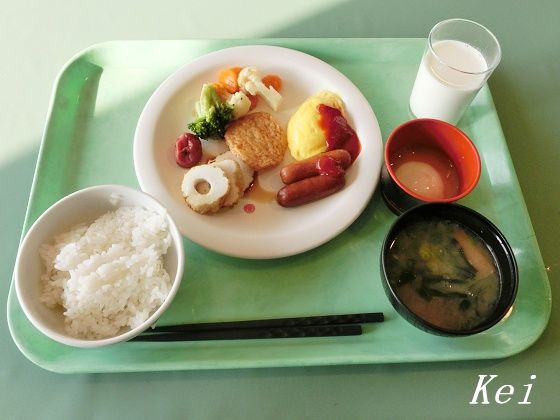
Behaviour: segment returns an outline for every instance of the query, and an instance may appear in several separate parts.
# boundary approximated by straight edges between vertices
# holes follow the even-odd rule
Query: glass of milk
[[[456,124],[460,119],[466,109],[499,63],[501,58],[501,49],[496,37],[485,27],[475,22],[463,19],[450,19],[438,23],[431,30],[428,39],[428,44],[418,71],[410,99],[410,111],[417,118],[433,118]]]

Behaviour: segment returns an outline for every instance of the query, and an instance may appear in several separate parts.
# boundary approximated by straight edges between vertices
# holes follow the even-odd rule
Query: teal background
[[[252,418],[483,418],[557,418],[560,414],[557,380],[560,357],[555,349],[560,342],[557,326],[559,316],[555,306],[558,295],[560,196],[555,190],[560,150],[558,143],[560,104],[560,66],[558,18],[560,3],[553,1],[392,1],[281,1],[281,8],[270,2],[211,2],[165,1],[154,3],[96,1],[88,4],[68,1],[9,3],[0,7],[0,45],[3,53],[0,65],[0,185],[4,202],[0,211],[0,293],[6,301],[37,154],[52,87],[58,71],[74,53],[96,42],[118,39],[154,39],[286,37],[425,37],[434,23],[448,17],[472,18],[491,28],[502,43],[503,60],[489,83],[549,275],[553,297],[553,310],[548,328],[534,346],[517,356],[497,361],[272,369],[261,369],[125,374],[60,375],[41,370],[26,360],[12,343],[4,316],[0,319],[2,367],[0,374],[2,418]],[[513,401],[505,405],[469,406],[479,374],[499,374],[500,384],[513,384],[517,392]],[[534,383],[529,406],[517,405],[528,382]],[[211,23],[200,20],[207,15]]]

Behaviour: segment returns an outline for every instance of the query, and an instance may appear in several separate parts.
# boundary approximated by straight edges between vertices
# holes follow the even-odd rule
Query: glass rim
[[[471,20],[460,18],[452,18],[438,22],[430,31],[428,38],[428,46],[431,52],[439,62],[449,68],[464,74],[479,75],[489,74],[498,66],[501,60],[501,47],[496,37],[488,28],[477,22]],[[497,56],[494,65],[490,66],[485,71],[472,72],[463,70],[448,64],[437,54],[433,48],[432,39],[435,30],[437,30],[440,26],[450,22],[463,22],[471,24],[481,29],[487,33],[497,46]]]

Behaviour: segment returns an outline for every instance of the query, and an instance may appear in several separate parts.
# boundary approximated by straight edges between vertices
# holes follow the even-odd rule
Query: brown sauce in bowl
[[[435,220],[418,221],[404,228],[398,233],[389,249],[386,265],[386,271],[388,279],[399,299],[410,311],[434,326],[448,330],[457,331],[472,329],[485,322],[492,315],[501,294],[501,281],[499,269],[494,256],[482,239],[469,229],[455,222]]]

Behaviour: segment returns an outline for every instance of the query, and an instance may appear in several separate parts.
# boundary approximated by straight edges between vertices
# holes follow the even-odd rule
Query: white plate
[[[382,159],[382,143],[380,131],[375,115],[366,99],[351,81],[337,70],[319,59],[295,50],[270,46],[243,46],[216,51],[183,66],[162,83],[148,101],[139,119],[134,140],[134,162],[136,174],[142,190],[154,196],[167,208],[183,235],[206,248],[231,256],[259,259],[284,257],[307,251],[328,241],[346,229],[361,213],[369,201],[378,182]],[[262,203],[244,199],[232,209],[212,215],[200,215],[189,209],[182,197],[180,186],[185,170],[176,164],[174,158],[174,147],[177,137],[186,130],[187,123],[194,119],[194,104],[198,99],[202,84],[216,81],[218,70],[229,67],[255,65],[263,74],[276,73],[283,79],[282,95],[284,99],[279,112],[272,112],[261,100],[258,109],[272,113],[285,128],[289,118],[306,98],[324,89],[338,93],[345,103],[348,120],[359,136],[362,147],[361,153],[346,175],[346,187],[339,192],[316,202],[295,208],[286,209],[273,202]],[[258,175],[261,186],[276,192],[282,185],[278,175],[279,167]],[[254,213],[246,213],[243,206],[250,202],[256,204]],[[223,142],[214,141],[213,147],[224,147]]]

